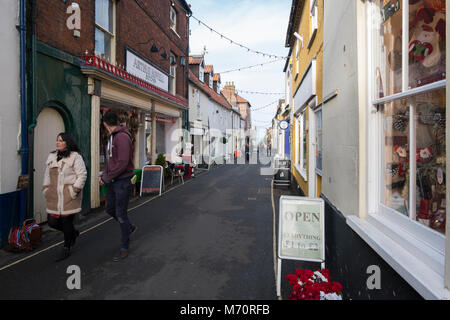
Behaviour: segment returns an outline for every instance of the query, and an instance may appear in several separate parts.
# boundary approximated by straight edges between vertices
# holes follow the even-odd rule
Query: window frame
[[[310,49],[313,43],[317,33],[318,29],[318,1],[316,0],[310,0],[310,38],[308,42],[307,48]]]
[[[169,16],[169,25],[170,29],[177,33],[177,12],[175,8],[171,5],[170,7]]]
[[[307,168],[303,168],[305,164],[307,167],[307,161],[306,154],[304,154],[303,144],[304,134],[306,123],[306,119],[307,105],[300,110],[295,116],[296,122],[296,128],[295,132],[296,140],[296,145],[295,143],[296,150],[295,167],[305,182],[309,181],[308,180]],[[307,147],[308,142],[307,139],[305,142]]]
[[[320,144],[321,148],[320,149],[322,152],[321,164],[321,168],[319,169],[317,165],[319,163],[318,160],[318,156],[314,155],[316,159],[315,173],[318,175],[322,176],[323,164],[323,120],[322,105],[320,105],[314,110],[315,116],[316,125],[315,126],[315,142],[316,148],[315,146],[316,153],[318,150],[318,145],[319,147],[318,138],[318,127],[317,122],[319,118],[318,115],[319,111],[321,113],[320,120],[320,126],[322,133],[322,143]]]
[[[202,63],[199,66],[199,79],[203,84],[204,82],[204,67]]]
[[[176,89],[177,71],[177,64],[173,65],[170,62],[169,64],[169,93],[176,95]],[[177,61],[175,55],[171,53],[170,56],[169,61]]]
[[[375,86],[371,85],[371,108],[377,109],[378,125],[376,134],[379,136],[378,149],[377,151],[379,155],[383,155],[383,136],[382,113],[380,112],[385,104],[402,99],[409,99],[409,110],[410,114],[408,127],[410,131],[409,139],[410,150],[415,150],[416,142],[416,134],[414,129],[415,107],[413,103],[413,97],[422,93],[431,92],[438,89],[445,88],[446,80],[442,80],[418,87],[412,89],[408,88],[409,80],[409,75],[408,71],[409,65],[408,43],[409,35],[409,3],[405,0],[401,0],[402,20],[402,57],[402,91],[379,99],[375,99]],[[433,237],[437,232],[413,220],[416,215],[416,183],[410,183],[409,194],[409,209],[410,207],[409,219],[412,224],[408,223],[404,226],[407,232],[420,233],[419,237],[423,240],[429,237]],[[390,215],[394,214],[404,216],[403,214],[387,207],[383,203],[383,196],[384,186],[383,184],[384,162],[381,156],[378,159],[377,169],[378,175],[377,179],[378,183],[377,209],[370,211]],[[411,172],[414,171],[414,178],[416,175],[416,157],[415,152],[410,152],[409,160],[410,164],[410,176],[412,176]],[[371,66],[370,70],[374,70],[376,65],[376,55],[369,53]],[[370,45],[374,45],[376,29],[375,28],[370,31]],[[376,72],[369,72],[369,77],[372,77],[371,83],[375,83]],[[445,243],[445,235],[439,234],[442,237],[440,247]],[[377,2],[374,2],[371,10],[377,10],[378,6]],[[376,11],[372,11],[372,18],[373,20]],[[413,225],[420,225],[419,229]],[[396,216],[393,220],[396,221]]]
[[[107,53],[104,54],[106,60],[107,60],[114,65],[116,65],[116,0],[108,0],[111,5],[111,9],[110,13],[113,17],[109,19],[112,25],[112,32],[108,30],[97,22],[96,18],[96,14],[94,14],[94,45],[96,41],[96,34],[95,30],[99,29],[98,30],[103,33],[110,37],[110,47],[109,58]],[[95,0],[94,4],[96,7],[96,2],[99,0]],[[98,54],[102,54],[100,52],[94,51]]]
[[[384,143],[382,105],[400,99],[409,99],[410,115],[410,124],[414,122],[415,110],[413,103],[413,96],[439,89],[445,88],[446,79],[412,89],[408,88],[409,80],[408,70],[409,66],[408,44],[409,36],[409,3],[405,0],[401,0],[402,20],[402,88],[401,92],[377,99],[376,94],[376,57],[378,48],[374,41],[377,36],[377,27],[370,23],[366,25],[367,44],[365,50],[368,64],[367,73],[367,134],[366,138],[367,152],[365,194],[367,198],[366,210],[355,216],[347,216],[347,224],[420,294],[426,299],[450,299],[450,291],[443,286],[446,278],[445,269],[448,265],[449,261],[445,254],[446,249],[450,249],[446,243],[449,230],[444,235],[410,218],[413,215],[407,216],[382,204],[384,188],[383,183],[384,163],[382,150]],[[366,21],[374,21],[378,9],[378,1],[373,1],[366,2]],[[416,195],[414,194],[415,184],[410,182],[409,198],[411,208],[415,208]],[[410,135],[410,150],[415,150],[415,144],[416,134],[414,126],[409,125]],[[415,152],[410,152],[410,171],[416,175],[415,162]]]

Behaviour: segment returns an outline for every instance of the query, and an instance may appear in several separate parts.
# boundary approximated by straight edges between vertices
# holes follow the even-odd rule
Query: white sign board
[[[153,85],[166,91],[168,91],[169,87],[168,75],[159,70],[136,55],[131,52],[132,51],[126,50],[126,71],[135,76]]]
[[[320,262],[323,270],[325,266],[325,211],[324,200],[320,198],[314,198],[291,196],[281,196],[279,207],[279,225],[278,248],[277,292],[277,296],[281,296],[281,263],[282,259],[298,260],[316,262]]]
[[[282,259],[287,259],[320,262],[325,261],[325,246],[324,223],[324,203],[323,199],[291,196],[281,196],[280,199],[278,256]]]
[[[302,80],[300,86],[295,94],[294,99],[294,107],[295,105],[294,113],[296,113],[310,100],[316,95],[316,62],[314,59],[310,64],[307,71]]]

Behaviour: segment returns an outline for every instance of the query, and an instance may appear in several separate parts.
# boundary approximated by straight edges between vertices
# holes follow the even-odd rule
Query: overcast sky
[[[253,50],[272,55],[286,57],[289,49],[284,47],[292,0],[187,0],[191,5],[193,16],[227,37]],[[190,54],[200,54],[205,46],[207,53],[205,57],[206,64],[212,64],[216,73],[268,62],[276,60],[276,58],[259,55],[231,43],[210,30],[191,17],[190,22]],[[285,89],[283,69],[286,61],[283,60],[254,68],[233,72],[221,74],[222,86],[227,82],[234,81],[237,90],[277,93],[283,93]],[[273,105],[262,110],[252,112],[252,125],[268,127],[275,114],[276,108],[276,102]],[[237,93],[249,101],[253,108],[263,107],[285,96],[283,95],[266,95],[243,93]]]

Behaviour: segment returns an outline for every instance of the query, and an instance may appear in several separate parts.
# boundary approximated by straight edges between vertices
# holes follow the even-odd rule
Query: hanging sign
[[[279,128],[282,130],[287,130],[289,126],[289,122],[285,120],[283,120],[279,122]]]

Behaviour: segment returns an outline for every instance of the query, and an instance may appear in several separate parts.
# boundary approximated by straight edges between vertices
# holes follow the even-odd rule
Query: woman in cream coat
[[[57,137],[56,146],[56,150],[50,153],[47,159],[43,187],[43,191],[46,201],[46,210],[48,214],[48,225],[64,233],[64,245],[63,249],[56,259],[58,261],[65,259],[70,255],[70,249],[75,243],[76,238],[79,236],[79,231],[73,227],[74,214],[81,212],[82,196],[82,190],[85,184],[87,177],[87,171],[79,149],[73,137],[70,133],[60,133]]]

